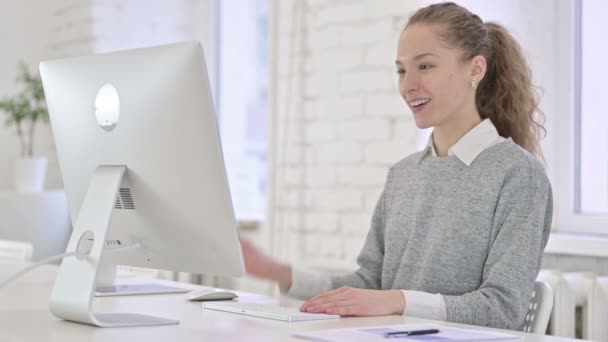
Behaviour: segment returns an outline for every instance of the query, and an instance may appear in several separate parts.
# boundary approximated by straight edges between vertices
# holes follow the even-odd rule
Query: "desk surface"
[[[55,341],[59,342],[84,341],[111,342],[128,341],[181,341],[305,341],[291,336],[294,332],[351,327],[411,323],[426,323],[431,321],[411,317],[395,316],[357,318],[343,318],[336,320],[290,323],[202,309],[200,303],[186,301],[186,294],[109,297],[94,299],[98,312],[134,312],[178,319],[182,322],[178,325],[149,327],[117,328],[100,328],[59,320],[49,312],[48,302],[54,278],[57,270],[56,266],[44,266],[34,271],[15,282],[0,290],[0,342],[27,341]],[[519,333],[510,331],[509,333],[524,335],[527,342],[550,342],[581,341],[577,340],[545,336]],[[0,263],[0,280],[19,268],[19,265],[4,263]],[[272,298],[255,294],[239,293],[241,300],[260,301],[273,301]],[[178,284],[195,289],[203,287],[187,284]],[[466,327],[458,324],[447,325]]]

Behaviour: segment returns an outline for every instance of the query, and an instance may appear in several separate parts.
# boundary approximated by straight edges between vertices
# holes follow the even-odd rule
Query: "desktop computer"
[[[169,45],[42,62],[40,68],[55,144],[73,226],[67,252],[77,251],[81,254],[63,260],[50,299],[50,311],[59,318],[103,327],[142,325],[175,324],[175,320],[130,313],[95,313],[93,306],[95,282],[100,264],[107,263],[237,277],[245,272],[226,174],[202,47],[199,43],[189,42]],[[111,253],[104,253],[104,248],[115,248],[128,247]]]

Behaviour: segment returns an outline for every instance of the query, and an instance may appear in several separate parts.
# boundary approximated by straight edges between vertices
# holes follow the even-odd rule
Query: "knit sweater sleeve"
[[[543,170],[533,166],[527,176],[514,178],[505,182],[501,190],[495,211],[489,250],[483,269],[481,286],[474,291],[460,295],[444,295],[448,321],[512,329],[518,329],[522,322],[529,302],[534,282],[539,270],[543,251],[548,239],[552,216],[552,194],[550,185]]]

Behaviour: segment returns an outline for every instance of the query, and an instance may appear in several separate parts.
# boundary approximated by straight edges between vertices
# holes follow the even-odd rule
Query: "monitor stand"
[[[118,327],[178,324],[179,321],[159,317],[130,313],[93,313],[93,302],[96,279],[116,197],[127,166],[99,166],[94,173],[84,198],[82,205],[66,250],[70,252],[77,251],[89,254],[85,256],[77,256],[65,258],[61,264],[50,299],[50,309],[53,315],[66,320],[102,327]]]

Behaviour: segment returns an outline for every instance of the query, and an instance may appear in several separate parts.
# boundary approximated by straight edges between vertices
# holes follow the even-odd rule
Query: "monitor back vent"
[[[131,190],[128,188],[120,188],[116,200],[114,209],[119,209],[134,210],[135,206],[132,195],[131,194]]]

